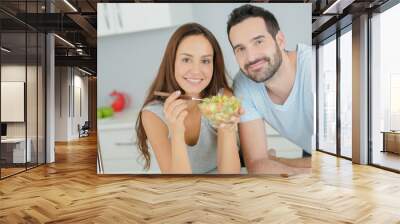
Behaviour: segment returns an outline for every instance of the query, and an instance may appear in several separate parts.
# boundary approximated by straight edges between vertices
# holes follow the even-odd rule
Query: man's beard
[[[261,71],[253,73],[249,72],[247,73],[243,71],[242,72],[246,74],[249,78],[258,83],[265,82],[272,78],[278,70],[282,63],[282,54],[278,46],[276,42],[276,50],[274,54],[273,55],[273,65],[270,57],[265,57],[259,58],[253,61],[248,63],[244,66],[246,72],[247,70],[248,72],[248,67],[259,62],[264,60],[266,62],[265,66],[261,69]]]

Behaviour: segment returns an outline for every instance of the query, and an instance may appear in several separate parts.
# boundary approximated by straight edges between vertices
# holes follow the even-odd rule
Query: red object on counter
[[[126,95],[124,93],[120,92],[114,90],[110,95],[111,96],[115,97],[115,99],[112,104],[111,106],[115,112],[120,112],[125,108],[126,104]]]

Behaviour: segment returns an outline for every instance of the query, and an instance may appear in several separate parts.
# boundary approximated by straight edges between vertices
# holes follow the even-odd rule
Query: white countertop
[[[130,128],[134,128],[136,123],[137,117],[139,113],[140,109],[136,108],[128,108],[128,109],[121,112],[113,113],[115,114],[111,117],[100,119],[98,119],[98,130],[109,130],[113,129]]]

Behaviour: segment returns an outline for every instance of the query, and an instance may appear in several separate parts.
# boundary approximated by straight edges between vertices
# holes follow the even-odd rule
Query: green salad
[[[219,96],[212,96],[214,97],[205,98],[199,105],[200,110],[205,117],[210,121],[213,126],[219,126],[223,122],[229,122],[232,116],[238,112],[240,108],[240,101],[234,96],[217,95]]]

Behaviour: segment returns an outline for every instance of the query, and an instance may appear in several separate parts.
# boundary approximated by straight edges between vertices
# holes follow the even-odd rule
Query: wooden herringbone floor
[[[124,176],[97,176],[96,171],[96,139],[92,137],[67,144],[58,144],[56,148],[56,163],[40,167],[4,180],[0,181],[0,223],[173,223],[374,223],[400,223],[400,175],[367,166],[352,165],[349,161],[340,159],[321,153],[314,153],[313,158],[313,173],[288,178],[265,176],[236,176],[222,177],[208,176],[182,177],[170,176],[166,177]]]

